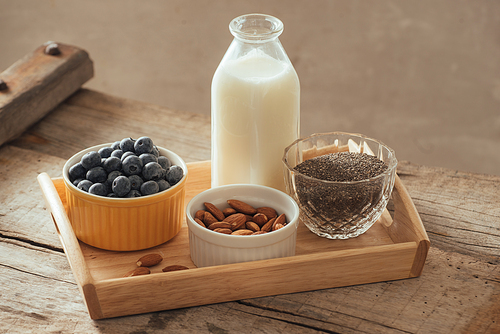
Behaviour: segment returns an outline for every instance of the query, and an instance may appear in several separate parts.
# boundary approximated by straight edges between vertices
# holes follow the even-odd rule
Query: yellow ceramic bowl
[[[158,147],[160,154],[167,157],[173,164],[182,167],[184,171],[184,176],[176,185],[166,190],[153,195],[133,198],[111,198],[90,194],[79,189],[70,182],[68,172],[70,167],[77,163],[86,152],[97,151],[102,147],[111,146],[110,143],[88,148],[76,154],[67,161],[63,168],[63,177],[66,188],[66,197],[68,208],[68,215],[77,238],[85,243],[98,248],[117,251],[128,251],[145,249],[159,245],[173,238],[180,230],[184,216],[185,188],[187,176],[187,167],[184,161],[176,154],[166,149]]]

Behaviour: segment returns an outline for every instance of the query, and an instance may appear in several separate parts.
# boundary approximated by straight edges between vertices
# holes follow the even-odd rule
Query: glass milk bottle
[[[259,14],[251,14],[237,17],[230,23],[229,28],[234,38],[213,77],[211,94],[212,178],[212,187],[222,185],[240,183],[265,185],[285,191],[282,161],[285,148],[298,138],[300,117],[300,86],[298,77],[289,59],[278,38],[283,31],[283,23],[275,17]]]

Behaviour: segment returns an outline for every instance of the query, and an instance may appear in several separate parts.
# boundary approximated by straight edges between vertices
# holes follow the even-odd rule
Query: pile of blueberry
[[[98,152],[92,151],[85,154],[80,161],[69,168],[69,179],[76,187],[89,193],[102,196],[128,198],[151,195],[165,190],[176,184],[182,179],[184,172],[180,166],[172,164],[168,158],[160,155],[157,148],[149,137],[141,137],[136,140],[128,138],[115,142],[109,147],[103,147]]]

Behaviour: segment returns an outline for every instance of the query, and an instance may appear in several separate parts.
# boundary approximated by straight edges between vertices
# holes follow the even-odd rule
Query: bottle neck
[[[238,17],[232,20],[229,26],[229,30],[234,37],[239,40],[246,43],[259,44],[270,42],[277,39],[283,31],[283,23],[278,19],[272,16],[263,14],[246,14]]]

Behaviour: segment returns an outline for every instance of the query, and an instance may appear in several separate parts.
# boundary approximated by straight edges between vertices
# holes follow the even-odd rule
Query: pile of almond
[[[151,273],[150,267],[153,267],[159,264],[163,261],[163,257],[160,254],[153,253],[142,256],[136,263],[137,267],[130,271],[125,274],[124,277],[130,277],[135,276],[146,275]],[[190,269],[190,268],[180,265],[170,265],[162,269],[162,272],[167,272]]]
[[[222,209],[217,208],[213,203],[204,202],[205,210],[198,210],[195,214],[194,220],[201,226],[220,233],[234,235],[258,235],[274,231],[284,227],[288,223],[285,214],[278,215],[277,211],[270,207],[260,207],[256,208],[240,200],[231,199],[227,201],[229,207]]]

